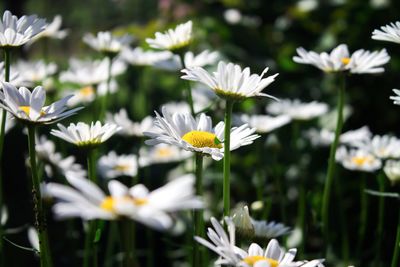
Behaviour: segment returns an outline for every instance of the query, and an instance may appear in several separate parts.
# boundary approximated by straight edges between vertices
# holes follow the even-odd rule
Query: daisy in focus
[[[223,158],[224,152],[223,135],[224,137],[224,122],[220,122],[213,128],[211,118],[203,113],[195,118],[187,113],[182,114],[178,113],[170,113],[163,106],[162,111],[162,116],[156,112],[156,118],[154,123],[157,131],[143,133],[151,139],[144,142],[149,145],[155,145],[163,143],[177,146],[182,149],[211,156],[215,160],[219,160]],[[234,150],[242,146],[250,144],[260,136],[254,134],[255,128],[249,128],[246,124],[239,127],[235,127],[231,129],[231,137],[230,150]]]
[[[71,176],[67,177],[68,182],[75,188],[55,183],[49,183],[45,185],[45,191],[48,195],[60,200],[53,206],[53,210],[57,218],[61,219],[79,217],[85,220],[101,219],[112,220],[126,218],[132,219],[158,230],[165,230],[169,229],[173,226],[174,220],[172,214],[180,210],[193,209],[198,209],[203,207],[203,203],[198,197],[194,195],[194,177],[190,175],[178,178],[151,192],[142,183],[129,188],[116,180],[112,180],[108,183],[109,195],[105,193],[95,184],[87,179],[77,178]]]
[[[336,161],[342,164],[343,167],[347,169],[352,170],[368,172],[373,172],[380,169],[382,165],[382,161],[370,152],[364,149],[348,149],[345,147],[339,147],[336,152]]]
[[[136,155],[117,155],[113,150],[106,155],[103,155],[98,161],[98,171],[104,178],[111,179],[121,176],[125,176],[132,177],[136,176],[138,172],[138,168],[137,164],[138,160]]]
[[[93,49],[106,55],[110,55],[112,57],[119,53],[123,49],[128,46],[133,40],[132,36],[126,35],[119,37],[114,36],[109,32],[98,32],[96,36],[90,33],[84,34],[83,41]]]
[[[297,99],[292,100],[288,99],[283,99],[278,102],[271,103],[267,106],[266,111],[274,115],[286,115],[290,117],[294,120],[310,120],[325,114],[328,112],[328,105],[324,103],[313,101],[308,103],[302,102]]]
[[[216,94],[222,98],[237,100],[242,100],[251,97],[268,97],[276,100],[276,98],[270,95],[260,92],[274,81],[277,74],[263,78],[269,68],[265,68],[261,75],[253,74],[250,73],[250,68],[243,69],[238,65],[231,63],[226,64],[226,63],[220,60],[217,70],[211,74],[201,67],[189,67],[181,71],[186,74],[181,77],[183,79],[202,83],[211,88]]]
[[[40,19],[35,15],[27,16],[23,16],[19,18],[13,15],[12,15],[10,11],[6,10],[3,15],[3,19],[0,22],[0,47],[14,47],[21,46],[28,42],[34,37],[41,32],[45,30],[46,26],[46,23],[44,19]]]
[[[147,38],[146,41],[152,48],[163,50],[169,50],[173,52],[178,51],[188,46],[192,39],[192,20],[187,22],[179,25],[174,29],[170,29],[164,32],[165,33],[155,32],[155,39]]]
[[[18,89],[13,85],[4,81],[2,84],[3,88],[3,93],[0,97],[0,106],[6,110],[16,118],[23,122],[33,124],[51,124],[73,115],[78,111],[82,109],[82,107],[75,108],[67,111],[67,102],[72,96],[72,95],[65,97],[60,100],[55,102],[48,106],[44,106],[46,98],[46,92],[44,88],[40,86],[35,87],[32,92],[25,87],[21,87]]]
[[[398,21],[385,26],[381,26],[380,30],[376,29],[372,32],[372,36],[371,38],[375,40],[387,41],[396,43],[400,43],[400,22]]]
[[[79,147],[95,147],[101,144],[107,140],[117,132],[121,129],[118,125],[106,123],[107,124],[102,125],[100,121],[92,122],[90,125],[82,122],[78,122],[77,124],[71,123],[67,128],[61,124],[57,124],[59,130],[52,129],[51,134],[75,145]]]

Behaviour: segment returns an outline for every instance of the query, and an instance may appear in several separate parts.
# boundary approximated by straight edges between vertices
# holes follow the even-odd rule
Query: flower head
[[[107,154],[101,157],[98,162],[98,169],[100,174],[104,177],[108,179],[112,179],[121,176],[126,176],[133,177],[137,175],[138,171],[138,167],[137,165],[138,161],[136,155],[117,155],[113,150]]]
[[[336,152],[336,161],[340,162],[346,169],[353,170],[368,172],[373,172],[381,168],[382,164],[381,160],[368,151],[364,149],[351,149],[349,150],[345,147],[339,147]]]
[[[217,71],[211,74],[201,67],[189,67],[181,71],[186,74],[180,78],[188,80],[196,81],[204,84],[211,88],[219,97],[237,100],[242,100],[246,98],[262,96],[276,99],[275,97],[260,92],[274,81],[277,74],[263,78],[264,74],[269,70],[266,67],[260,75],[250,73],[250,68],[243,69],[238,65],[231,63],[227,64],[221,60],[218,65]]]
[[[372,33],[372,39],[386,41],[397,43],[400,43],[400,22],[398,21],[394,23],[390,23],[389,25],[383,26],[380,29],[382,30],[375,29]]]
[[[68,30],[60,30],[62,23],[62,19],[61,15],[56,15],[51,23],[47,24],[45,29],[34,37],[32,41],[39,40],[37,39],[43,38],[62,39],[64,39],[68,34]]]
[[[393,103],[396,105],[400,105],[400,90],[398,89],[393,89],[393,92],[397,95],[393,96],[390,96],[390,99],[394,101]]]
[[[51,134],[80,147],[90,147],[97,146],[109,139],[109,138],[122,128],[114,124],[107,124],[102,125],[98,120],[97,122],[93,122],[89,125],[82,122],[78,122],[77,124],[71,123],[67,128],[61,124],[57,124],[59,130],[51,129]]]
[[[220,122],[213,128],[211,118],[202,113],[196,118],[189,114],[185,113],[181,114],[177,113],[170,114],[163,106],[162,111],[162,116],[156,112],[155,126],[158,128],[157,131],[149,132],[145,132],[144,134],[152,139],[146,140],[145,144],[154,145],[162,143],[170,144],[189,151],[210,155],[213,159],[218,160],[222,159],[224,151],[223,146],[224,126],[224,122]],[[230,150],[233,150],[245,145],[251,144],[259,136],[252,133],[256,132],[254,128],[250,128],[246,125],[231,129],[231,139]]]
[[[212,52],[205,50],[200,53],[196,55],[190,51],[185,53],[183,58],[186,68],[197,67],[203,67],[214,64],[217,60],[219,56],[218,52]],[[155,63],[155,67],[163,69],[175,71],[183,68],[179,56],[175,54],[175,56],[166,59]]]
[[[160,143],[160,144],[150,147],[145,146],[140,148],[139,153],[139,165],[142,167],[148,166],[153,164],[157,164],[175,162],[181,161],[188,158],[192,156],[191,152],[182,149],[176,146]]]
[[[367,139],[360,142],[354,143],[353,145],[369,151],[377,157],[381,159],[396,158],[400,158],[400,139],[394,136],[385,135],[379,136],[381,135],[375,135],[371,139]]]
[[[3,15],[3,19],[0,22],[0,47],[12,47],[21,46],[28,42],[35,36],[44,30],[46,26],[46,23],[44,19],[40,19],[35,15],[27,16],[23,16],[19,18],[13,15],[12,15],[10,11],[6,10]]]
[[[151,47],[157,49],[175,51],[180,50],[185,47],[189,45],[192,39],[192,21],[189,21],[183,24],[179,24],[175,29],[170,29],[163,33],[157,32],[155,34],[155,38],[153,39],[147,38],[146,41]]]
[[[26,123],[39,124],[49,124],[54,123],[72,115],[82,108],[82,107],[67,110],[66,103],[73,96],[71,95],[60,100],[55,102],[48,106],[44,106],[46,98],[46,92],[44,88],[40,86],[35,87],[31,93],[26,87],[21,87],[18,89],[13,85],[3,81],[3,94],[0,98],[0,106],[12,114],[16,118]]]
[[[328,106],[327,104],[315,101],[304,103],[297,99],[293,100],[287,99],[283,99],[278,102],[274,102],[269,104],[266,109],[270,113],[276,115],[286,115],[290,116],[294,120],[310,120],[320,116],[328,112]]]
[[[247,124],[251,127],[256,128],[256,132],[261,134],[264,133],[268,133],[283,126],[291,122],[291,117],[287,115],[281,115],[274,117],[266,115],[255,115],[242,114],[234,116],[234,123],[238,125],[246,123]]]
[[[132,65],[139,66],[157,66],[157,63],[161,61],[165,61],[171,58],[173,54],[171,52],[167,51],[144,51],[142,48],[138,47],[134,49],[128,48],[123,49],[120,56],[123,60]]]
[[[15,66],[15,68],[20,74],[22,79],[28,83],[32,85],[38,84],[51,76],[56,73],[57,69],[57,65],[54,63],[47,63],[42,60],[37,60],[39,61],[31,61],[33,62],[25,61],[18,61]]]
[[[385,164],[383,169],[386,175],[393,185],[399,182],[400,182],[400,161],[398,160],[387,160]]]
[[[113,56],[119,53],[122,49],[126,47],[131,43],[133,39],[131,35],[126,35],[119,37],[114,36],[109,32],[98,32],[96,36],[90,33],[84,34],[83,41],[93,49],[102,53],[111,55]]]
[[[129,136],[144,137],[143,133],[146,131],[150,130],[153,126],[153,118],[150,116],[145,117],[141,122],[134,122],[129,119],[127,112],[125,109],[121,109],[120,111],[114,114],[108,113],[106,115],[106,120],[107,122],[115,124],[121,127],[121,130],[117,133],[125,136]]]
[[[350,60],[345,68],[350,71],[350,73],[362,74],[365,73],[379,73],[384,72],[384,68],[381,66],[389,62],[390,57],[384,48],[380,52],[376,51],[372,52],[364,50],[365,49],[361,49],[354,52],[351,56]]]

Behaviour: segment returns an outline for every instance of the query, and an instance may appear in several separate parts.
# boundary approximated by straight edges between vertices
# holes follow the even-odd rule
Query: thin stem
[[[48,241],[48,237],[42,200],[41,198],[40,185],[41,181],[38,176],[36,159],[35,146],[35,130],[36,130],[34,125],[28,125],[28,135],[29,155],[30,163],[32,178],[32,183],[33,187],[32,191],[33,197],[35,220],[35,225],[38,232],[39,239],[40,253],[40,259],[41,267],[48,267],[52,266]]]
[[[225,120],[224,141],[224,150],[223,173],[223,201],[224,205],[223,216],[229,216],[230,212],[230,137],[231,119],[234,102],[230,100],[226,100]]]
[[[342,85],[339,89],[337,108],[337,120],[334,140],[330,148],[330,154],[329,156],[328,169],[324,189],[321,211],[323,232],[328,246],[330,245],[329,227],[328,223],[329,223],[329,206],[331,191],[332,184],[335,170],[335,155],[343,125],[343,113],[345,90],[345,77],[343,74],[342,79]]]
[[[306,187],[305,180],[303,175],[301,175],[300,180],[300,190],[298,206],[298,225],[301,230],[302,234],[301,243],[300,242],[299,253],[299,257],[301,257],[304,255],[305,249],[306,231],[305,217],[306,209]]]
[[[108,233],[106,250],[105,257],[105,266],[109,267],[112,266],[113,266],[113,255],[114,249],[117,239],[117,225],[115,221],[110,221],[109,224]]]
[[[361,208],[359,225],[360,225],[359,231],[358,248],[358,256],[360,257],[360,261],[361,259],[362,254],[361,253],[365,237],[368,219],[368,196],[365,192],[366,186],[366,177],[362,175],[361,179],[360,194],[360,210]]]
[[[397,232],[396,239],[394,247],[393,257],[392,258],[391,267],[398,267],[398,262],[400,251],[400,211],[398,216],[399,216],[397,228]]]
[[[201,196],[202,196],[203,192],[202,180],[203,172],[203,157],[200,153],[196,153],[195,156],[195,164],[196,168],[195,173],[196,179],[195,183],[196,195]],[[204,224],[203,211],[201,210],[196,210],[198,211],[194,211],[194,220],[195,224],[194,231],[194,235],[197,236],[204,237],[203,232],[204,234]],[[193,241],[194,245],[193,256],[194,262],[193,266],[198,267],[198,266],[202,266],[202,260],[200,248],[200,247],[198,243],[199,242]]]
[[[187,100],[189,104],[191,112],[191,113],[194,117],[195,115],[193,100],[192,95],[192,91],[190,83],[187,81],[186,80],[187,88]],[[184,56],[183,53],[179,53],[178,55],[180,59],[181,64],[183,69],[187,68],[186,67],[184,60]]]
[[[343,199],[343,194],[340,179],[336,179],[333,184],[335,188],[337,198],[335,203],[336,203],[340,220],[338,221],[340,222],[341,240],[342,259],[346,267],[347,265],[348,267],[349,252],[349,248],[348,231],[346,219],[345,212],[342,199]]]
[[[123,266],[126,267],[132,267],[136,266],[134,254],[135,254],[134,249],[135,251],[134,246],[135,234],[133,226],[134,222],[130,220],[124,219],[123,219],[119,222],[120,230],[120,236],[122,244],[122,248],[124,253],[123,262]]]
[[[378,216],[377,237],[377,250],[375,261],[375,266],[379,267],[381,265],[380,261],[381,257],[382,241],[384,233],[383,231],[384,227],[384,222],[385,204],[385,200],[384,196],[379,198],[378,211]],[[377,178],[378,180],[379,190],[380,194],[385,192],[385,177],[384,172],[381,171],[378,175]]]

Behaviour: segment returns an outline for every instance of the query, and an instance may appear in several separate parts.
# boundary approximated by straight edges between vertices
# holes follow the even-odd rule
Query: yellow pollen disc
[[[352,60],[348,57],[343,57],[345,58],[341,58],[341,62],[345,65],[349,64],[350,60]]]
[[[148,203],[148,200],[145,198],[134,198],[133,201],[135,205],[140,206],[144,205]]]
[[[262,256],[257,255],[253,256],[249,256],[243,259],[243,263],[244,262],[249,265],[252,266],[257,262],[260,261],[267,261],[270,265],[270,267],[277,267],[279,264],[279,262],[273,259],[264,257]]]
[[[107,197],[106,197],[100,205],[101,208],[108,211],[114,211],[114,209],[115,199],[109,196]]]
[[[31,107],[29,106],[20,106],[19,109],[24,112],[27,116],[29,116]],[[40,116],[42,116],[46,114],[44,111],[41,111],[40,114]]]
[[[217,144],[216,142],[217,138],[215,134],[209,132],[201,131],[191,131],[182,136],[182,140],[186,141],[187,142],[193,146],[199,148],[209,147],[212,148],[222,148],[222,144]]]
[[[137,206],[141,206],[147,204],[148,202],[149,201],[145,198],[134,198],[127,196],[122,197],[114,198],[110,196],[107,196],[102,202],[100,205],[100,208],[110,212],[114,212],[115,210],[115,206],[119,201],[119,203],[124,202],[129,202]]]
[[[353,163],[358,166],[363,166],[365,164],[371,163],[373,160],[374,159],[370,156],[356,156],[351,159],[352,163]]]
[[[92,86],[88,86],[81,88],[79,91],[80,94],[84,96],[90,96],[94,94],[94,90]]]
[[[172,155],[172,152],[170,148],[163,147],[163,148],[156,149],[158,150],[156,152],[157,156],[162,157],[167,157]]]
[[[116,165],[113,169],[117,171],[125,171],[129,170],[129,165],[126,165],[122,164],[120,165]]]

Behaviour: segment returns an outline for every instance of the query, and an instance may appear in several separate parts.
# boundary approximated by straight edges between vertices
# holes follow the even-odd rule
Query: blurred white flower
[[[299,0],[296,5],[299,10],[303,12],[309,12],[315,10],[318,6],[318,2],[315,0]]]
[[[96,36],[91,33],[86,33],[83,38],[83,41],[93,49],[99,52],[107,54],[114,55],[118,54],[123,48],[128,47],[133,40],[132,36],[128,35],[127,34],[119,37],[113,36],[111,32],[103,32],[99,31]]]
[[[182,24],[177,25],[176,29],[170,29],[163,33],[157,32],[155,34],[155,39],[147,38],[146,41],[151,47],[157,49],[174,51],[179,50],[189,45],[192,39],[192,20]]]
[[[26,81],[23,80],[23,76],[19,74],[19,73],[12,65],[10,68],[10,72],[9,83],[10,83],[17,87],[26,85]],[[4,62],[0,62],[0,81],[5,81],[5,73]],[[2,84],[0,84],[0,89],[2,86]]]
[[[103,125],[98,120],[96,123],[92,122],[90,125],[82,122],[78,122],[77,124],[71,123],[67,128],[61,124],[57,124],[59,130],[52,129],[51,134],[59,138],[76,145],[82,147],[88,147],[95,146],[99,145],[107,140],[122,128],[114,124],[107,123]]]
[[[106,122],[111,123],[118,125],[121,129],[118,133],[119,134],[126,136],[131,136],[142,137],[144,136],[143,132],[150,130],[153,126],[154,119],[150,116],[145,117],[141,122],[134,122],[129,119],[127,112],[125,109],[121,109],[120,111],[114,114],[108,113],[106,115]]]
[[[398,183],[399,181],[400,183],[400,161],[398,160],[387,160],[385,164],[383,169],[386,175],[392,184],[393,185]]]
[[[338,141],[342,144],[346,144],[351,146],[355,146],[356,144],[369,141],[372,135],[371,131],[369,129],[367,125],[362,127],[354,130],[350,130],[341,134]],[[333,142],[334,138],[334,132],[327,129],[323,128],[319,130],[314,128],[307,130],[305,135],[309,138],[313,146],[329,146]]]
[[[208,65],[213,65],[217,61],[219,56],[218,52],[212,52],[205,50],[199,54],[195,55],[191,51],[184,53],[184,61],[186,68],[197,67],[204,67]],[[179,56],[176,55],[166,60],[159,61],[155,63],[155,67],[163,69],[175,71],[183,68]]]
[[[33,249],[34,249],[38,252],[40,252],[40,250],[39,237],[37,232],[35,228],[33,227],[29,227],[27,233],[28,239]]]
[[[341,134],[339,139],[340,143],[349,145],[353,145],[357,143],[362,142],[369,140],[372,136],[372,134],[368,126],[364,126],[362,127],[354,130],[350,130],[346,132]]]
[[[128,48],[123,49],[120,56],[122,60],[123,60],[132,65],[139,66],[157,66],[157,62],[164,61],[170,59],[173,55],[171,52],[167,51],[144,51],[142,48],[138,47],[134,49]]]
[[[281,115],[274,117],[266,115],[259,115],[237,114],[236,116],[235,114],[233,119],[235,125],[240,125],[245,123],[249,125],[250,127],[255,128],[256,128],[256,132],[261,134],[264,133],[268,133],[283,126],[291,122],[291,117],[287,115]]]
[[[46,24],[45,19],[40,19],[35,15],[27,16],[23,16],[19,18],[13,15],[12,15],[10,11],[6,10],[3,15],[3,19],[0,22],[0,47],[10,47],[21,46],[29,41],[36,35],[45,30]]]
[[[385,26],[381,26],[380,30],[376,29],[372,32],[372,39],[386,41],[397,43],[400,43],[400,22],[398,21]]]
[[[48,23],[43,31],[38,34],[32,38],[32,40],[28,42],[29,45],[34,42],[42,38],[60,39],[64,39],[68,34],[68,30],[64,29],[65,30],[61,30],[62,20],[62,16],[60,15],[56,15],[51,23]]]
[[[189,113],[170,113],[163,107],[161,116],[156,112],[155,126],[159,129],[153,132],[145,132],[144,134],[152,139],[144,141],[149,145],[156,145],[162,143],[170,144],[192,152],[196,152],[211,156],[215,160],[219,160],[223,158],[224,152],[223,146],[224,128],[224,122],[220,122],[214,127],[212,127],[212,121],[210,117],[202,113],[194,119]],[[260,136],[252,134],[255,132],[255,128],[250,128],[246,125],[241,125],[243,126],[231,128],[231,137],[230,150],[234,150],[242,146],[250,144]]]
[[[243,69],[238,65],[231,63],[226,64],[224,61],[219,61],[217,70],[211,74],[201,67],[189,67],[181,71],[186,74],[180,78],[192,81],[196,81],[204,84],[211,88],[217,95],[223,98],[238,100],[242,100],[246,98],[261,96],[276,99],[276,97],[260,92],[274,81],[277,74],[263,78],[264,74],[269,70],[266,67],[260,75],[250,73],[250,68]]]
[[[230,9],[225,10],[223,15],[225,20],[230,24],[237,24],[242,20],[242,16],[241,12],[237,9],[230,8]]]
[[[20,73],[21,78],[30,85],[35,85],[43,81],[56,73],[57,69],[57,65],[54,63],[47,63],[43,60],[33,61],[26,61],[20,60],[14,66],[17,72]]]
[[[3,93],[0,97],[0,106],[6,110],[16,118],[26,123],[43,124],[49,124],[54,123],[74,114],[83,107],[80,107],[69,110],[68,111],[66,106],[67,102],[72,96],[67,96],[60,100],[55,102],[48,106],[44,106],[46,98],[46,91],[40,86],[35,87],[32,92],[25,87],[21,87],[18,89],[10,83],[3,82]]]
[[[382,164],[381,160],[375,156],[370,152],[364,149],[348,149],[345,147],[339,147],[336,152],[336,161],[341,163],[346,169],[353,170],[368,172],[373,172],[381,168]]]
[[[266,108],[267,112],[268,112],[274,115],[286,115],[290,116],[294,120],[310,120],[320,116],[328,112],[328,106],[327,104],[315,101],[309,102],[308,103],[302,102],[298,99],[291,100],[289,99],[282,99],[282,100],[275,102],[270,103]]]
[[[361,142],[357,142],[353,143],[353,145],[369,151],[377,157],[381,159],[396,158],[400,158],[400,139],[394,136],[385,135],[381,136],[377,135],[370,139],[362,140]]]
[[[396,105],[400,105],[400,90],[397,89],[393,89],[393,92],[397,95],[393,96],[390,96],[390,99],[394,101],[393,103]]]
[[[0,207],[0,224],[3,226],[7,223],[9,215],[8,216],[8,211],[6,206],[4,205]]]
[[[138,171],[138,165],[137,167],[138,160],[136,155],[117,155],[115,151],[110,151],[107,155],[103,155],[98,161],[98,168],[99,172],[104,178],[111,179],[121,176],[126,176],[133,177],[137,175]]]
[[[189,158],[193,155],[191,152],[184,150],[172,145],[166,144],[159,144],[154,146],[150,147],[145,146],[140,148],[139,153],[139,166],[143,167],[148,166],[155,164],[175,162],[181,161]]]
[[[53,206],[53,210],[56,216],[60,219],[75,217],[79,217],[85,220],[100,219],[111,220],[126,217],[137,221],[157,230],[166,230],[173,226],[173,218],[172,213],[182,210],[193,209],[198,209],[203,207],[203,203],[198,197],[194,195],[194,178],[191,174],[176,179],[157,189],[151,192],[141,183],[129,188],[116,180],[111,180],[108,184],[110,195],[106,195],[97,185],[87,179],[78,178],[71,176],[67,177],[68,182],[76,189],[61,184],[51,183],[45,185],[45,192],[49,195],[61,200]]]
[[[359,74],[368,73],[379,73],[384,72],[384,68],[381,66],[389,62],[390,58],[385,49],[380,50],[382,51],[376,51],[372,52],[361,49],[354,52],[351,56],[350,61],[346,65],[346,69],[350,71],[350,73],[355,73]]]

